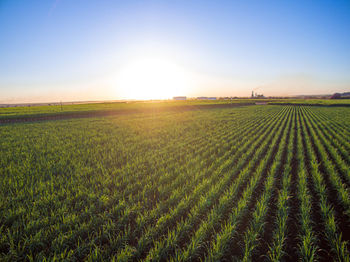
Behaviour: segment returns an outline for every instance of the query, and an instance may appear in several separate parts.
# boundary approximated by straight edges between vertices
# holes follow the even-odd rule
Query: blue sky
[[[254,88],[267,95],[317,94],[350,91],[350,1],[82,1],[74,0],[48,1],[0,0],[0,102],[27,102],[114,99],[122,98],[118,80],[118,73],[126,64],[140,57],[161,57],[180,66],[194,77],[193,86],[182,93],[189,96],[248,96]]]

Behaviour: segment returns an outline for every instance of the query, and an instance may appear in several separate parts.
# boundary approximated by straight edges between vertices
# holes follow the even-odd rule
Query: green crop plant
[[[303,120],[301,125],[305,135],[306,147],[307,154],[310,160],[310,168],[315,190],[318,193],[320,210],[323,221],[325,228],[325,235],[328,241],[330,246],[336,257],[337,261],[349,261],[349,254],[347,250],[346,243],[342,239],[335,222],[334,214],[334,210],[328,202],[327,195],[327,191],[322,174],[319,171],[319,164],[312,145],[310,137],[306,129],[307,121],[305,118],[303,109],[301,115],[302,113]]]
[[[289,210],[291,179],[291,164],[293,156],[293,145],[295,133],[295,114],[293,114],[293,120],[291,128],[291,133],[288,139],[287,151],[286,162],[284,166],[282,181],[282,188],[278,194],[276,223],[274,232],[273,237],[273,242],[269,249],[267,256],[269,261],[280,261],[284,254],[284,246],[286,241],[287,233],[287,223],[288,217],[290,210]]]
[[[347,261],[349,257],[348,221],[349,217],[350,123],[350,108],[324,103],[320,106],[285,105],[252,105],[253,101],[243,101],[141,103],[88,105],[63,105],[61,113],[56,107],[16,108],[0,109],[0,261],[203,261],[260,260],[281,261],[293,258],[303,261],[331,260]]]

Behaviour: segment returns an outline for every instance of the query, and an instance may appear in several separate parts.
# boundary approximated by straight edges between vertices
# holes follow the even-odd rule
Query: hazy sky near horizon
[[[212,96],[249,96],[253,89],[266,95],[320,94],[350,91],[350,1],[141,1],[85,1],[74,0],[48,1],[0,0],[0,103],[116,99],[137,97],[137,93],[147,93],[147,85],[131,91],[128,81],[136,85],[148,81],[153,70],[159,70],[164,79],[155,83],[169,90],[163,95]],[[152,94],[163,91],[156,89]],[[175,88],[183,83],[182,88]]]

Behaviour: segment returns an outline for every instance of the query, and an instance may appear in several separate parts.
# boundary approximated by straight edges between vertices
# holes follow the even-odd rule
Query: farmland
[[[350,225],[350,107],[325,107],[297,105],[253,105],[190,110],[180,107],[176,110],[135,111],[131,114],[123,114],[20,123],[0,124],[0,261],[110,261],[297,261],[349,261]],[[26,113],[25,109],[3,109],[1,118],[38,114],[40,108]],[[48,115],[50,108],[45,108],[43,114]]]

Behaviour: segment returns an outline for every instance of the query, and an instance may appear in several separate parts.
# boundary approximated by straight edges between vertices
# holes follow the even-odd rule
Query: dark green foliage
[[[279,261],[289,258],[287,244],[292,243],[299,260],[310,261],[321,259],[325,253],[339,261],[349,261],[348,238],[342,230],[349,230],[350,134],[350,109],[266,105],[231,108],[213,108],[209,110],[180,110],[135,113],[115,116],[7,124],[0,127],[0,261],[110,261],[162,261],[169,260],[180,261],[264,260]],[[291,206],[296,203],[298,208],[295,215],[291,217]],[[295,234],[289,229],[290,222],[296,225]]]

